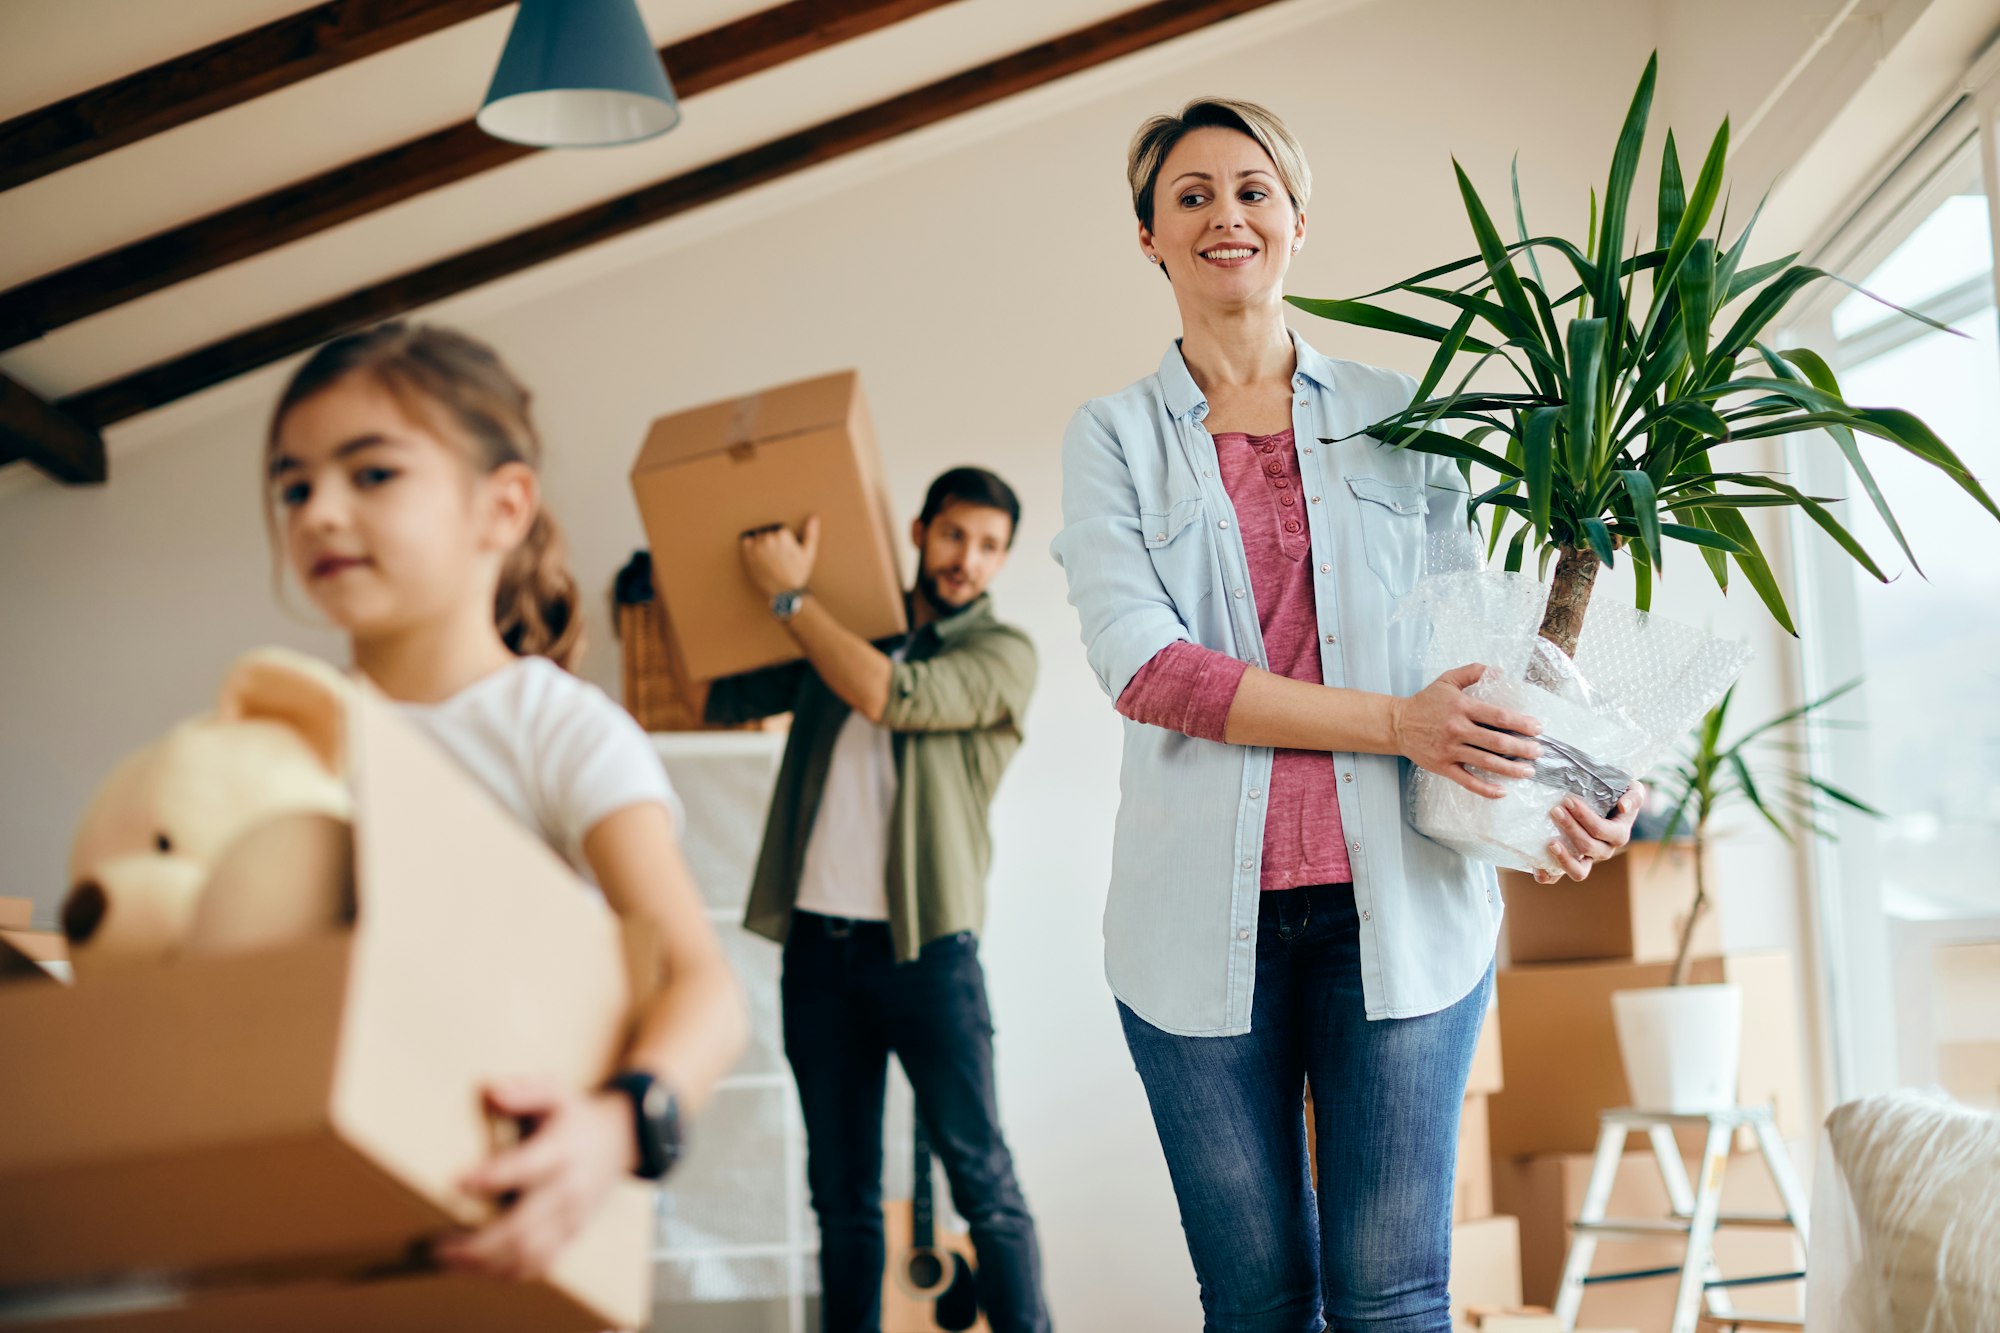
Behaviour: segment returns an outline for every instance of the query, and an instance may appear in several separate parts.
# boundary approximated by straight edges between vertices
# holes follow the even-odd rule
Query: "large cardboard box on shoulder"
[[[1588,1154],[1554,1154],[1530,1159],[1497,1161],[1494,1166],[1495,1206],[1518,1218],[1523,1298],[1529,1302],[1553,1306],[1570,1239],[1569,1224],[1580,1213],[1594,1158]],[[1670,1321],[1676,1286],[1671,1278],[1588,1285],[1578,1318],[1579,1327],[1625,1327],[1663,1330]],[[1765,1276],[1804,1268],[1794,1235],[1785,1230],[1724,1228],[1717,1231],[1716,1259],[1725,1277]],[[1606,1213],[1612,1218],[1666,1221],[1671,1215],[1670,1201],[1651,1150],[1640,1148],[1622,1157]],[[1783,1207],[1761,1158],[1741,1153],[1731,1158],[1724,1176],[1723,1212],[1775,1216]],[[1671,1236],[1654,1240],[1600,1240],[1591,1270],[1596,1273],[1680,1267],[1686,1241]],[[1793,1282],[1730,1289],[1740,1312],[1797,1317],[1804,1284]],[[1691,1179],[1698,1178],[1699,1156],[1683,1162]],[[1803,1147],[1792,1148],[1795,1170],[1806,1164]]]
[[[254,953],[133,965],[66,986],[49,979],[0,984],[0,1297],[37,1290],[54,1304],[12,1306],[0,1320],[9,1329],[159,1333],[173,1331],[362,1329],[391,1333],[474,1327],[485,1333],[589,1333],[644,1324],[650,1316],[652,1190],[624,1181],[542,1280],[514,1285],[441,1273],[412,1258],[425,1239],[488,1220],[492,1210],[455,1186],[497,1143],[480,1091],[500,1076],[543,1076],[580,1089],[599,1085],[620,1058],[643,981],[616,917],[533,835],[521,828],[381,698],[364,689],[346,714],[353,836],[322,839],[319,856],[289,856],[292,872],[352,877],[356,923]]]
[[[1565,880],[1549,885],[1538,884],[1532,876],[1509,870],[1499,872],[1504,901],[1507,954],[1511,965],[1562,961],[1629,960],[1639,962],[1669,962],[1676,956],[1679,938],[1695,894],[1693,852],[1687,843],[1634,842],[1621,855],[1595,866],[1586,884]],[[1722,947],[1719,915],[1712,903],[1696,926],[1692,952],[1697,956],[1718,954]]]
[[[1592,1151],[1598,1137],[1600,1110],[1631,1105],[1614,1025],[1610,996],[1615,991],[1666,985],[1670,963],[1558,963],[1513,967],[1497,973],[1499,1023],[1507,1064],[1506,1084],[1489,1102],[1493,1155],[1503,1158]],[[1738,1098],[1743,1105],[1773,1104],[1780,1133],[1789,1141],[1809,1134],[1801,1035],[1791,955],[1769,950],[1695,959],[1691,979],[1695,983],[1728,981],[1742,986],[1744,1019]]]
[[[742,572],[739,537],[747,531],[780,523],[797,531],[810,514],[821,522],[820,550],[811,583],[813,594],[840,623],[871,641],[907,628],[894,529],[886,501],[874,434],[855,371],[843,371],[664,416],[652,423],[630,478],[651,551],[654,582],[672,626],[674,648],[688,677],[698,683],[799,659],[801,651]]]

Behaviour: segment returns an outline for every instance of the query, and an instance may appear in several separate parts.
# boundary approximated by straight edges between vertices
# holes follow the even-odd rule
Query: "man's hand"
[[[819,518],[815,514],[805,520],[801,534],[796,536],[782,525],[746,532],[741,539],[741,554],[746,573],[753,585],[767,598],[806,587],[816,563],[820,534]]]

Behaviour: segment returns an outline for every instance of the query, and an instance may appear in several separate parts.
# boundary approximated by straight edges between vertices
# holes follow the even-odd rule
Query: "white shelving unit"
[[[688,1158],[661,1197],[655,1297],[663,1307],[718,1302],[769,1302],[789,1333],[805,1333],[805,1300],[817,1291],[817,1239],[804,1184],[804,1138],[792,1079],[782,1051],[776,946],[743,930],[740,924],[785,737],[782,731],[657,733],[652,739],[689,814],[682,843],[720,937],[747,989],[752,1018],[751,1046],[733,1075],[724,1080],[691,1137]]]

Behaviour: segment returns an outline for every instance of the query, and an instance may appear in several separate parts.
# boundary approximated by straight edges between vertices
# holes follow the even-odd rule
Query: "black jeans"
[[[998,1121],[992,1049],[993,1032],[975,935],[963,933],[934,940],[911,963],[896,963],[888,925],[795,913],[785,950],[782,985],[785,1048],[798,1085],[807,1137],[809,1190],[821,1232],[822,1325],[826,1333],[877,1333],[886,1258],[881,1209],[882,1135],[888,1054],[895,1051],[913,1087],[917,1109],[947,1175],[955,1208],[968,1222],[976,1253],[978,1298],[994,1333],[1044,1333],[1050,1325],[1042,1294],[1038,1242]]]

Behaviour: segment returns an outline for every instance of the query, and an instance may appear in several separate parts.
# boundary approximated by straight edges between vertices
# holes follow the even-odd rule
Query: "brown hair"
[[[454,329],[394,321],[323,344],[294,374],[273,411],[267,436],[266,463],[275,450],[283,421],[293,408],[351,375],[365,375],[393,396],[413,419],[447,426],[445,434],[461,443],[471,464],[487,473],[514,462],[539,470],[542,447],[529,412],[530,394],[489,346]],[[569,669],[582,651],[582,621],[578,586],[568,567],[564,541],[553,518],[541,508],[522,542],[509,553],[501,571],[494,608],[496,626],[507,647],[519,656],[544,656]],[[266,489],[266,519],[275,536],[277,521]]]
[[[1134,136],[1128,151],[1127,174],[1137,218],[1150,232],[1154,222],[1154,196],[1159,175],[1174,146],[1191,131],[1204,128],[1225,128],[1247,135],[1269,155],[1297,213],[1303,214],[1311,191],[1311,173],[1302,146],[1276,114],[1253,102],[1217,97],[1192,99],[1177,115],[1161,114],[1149,118]]]

